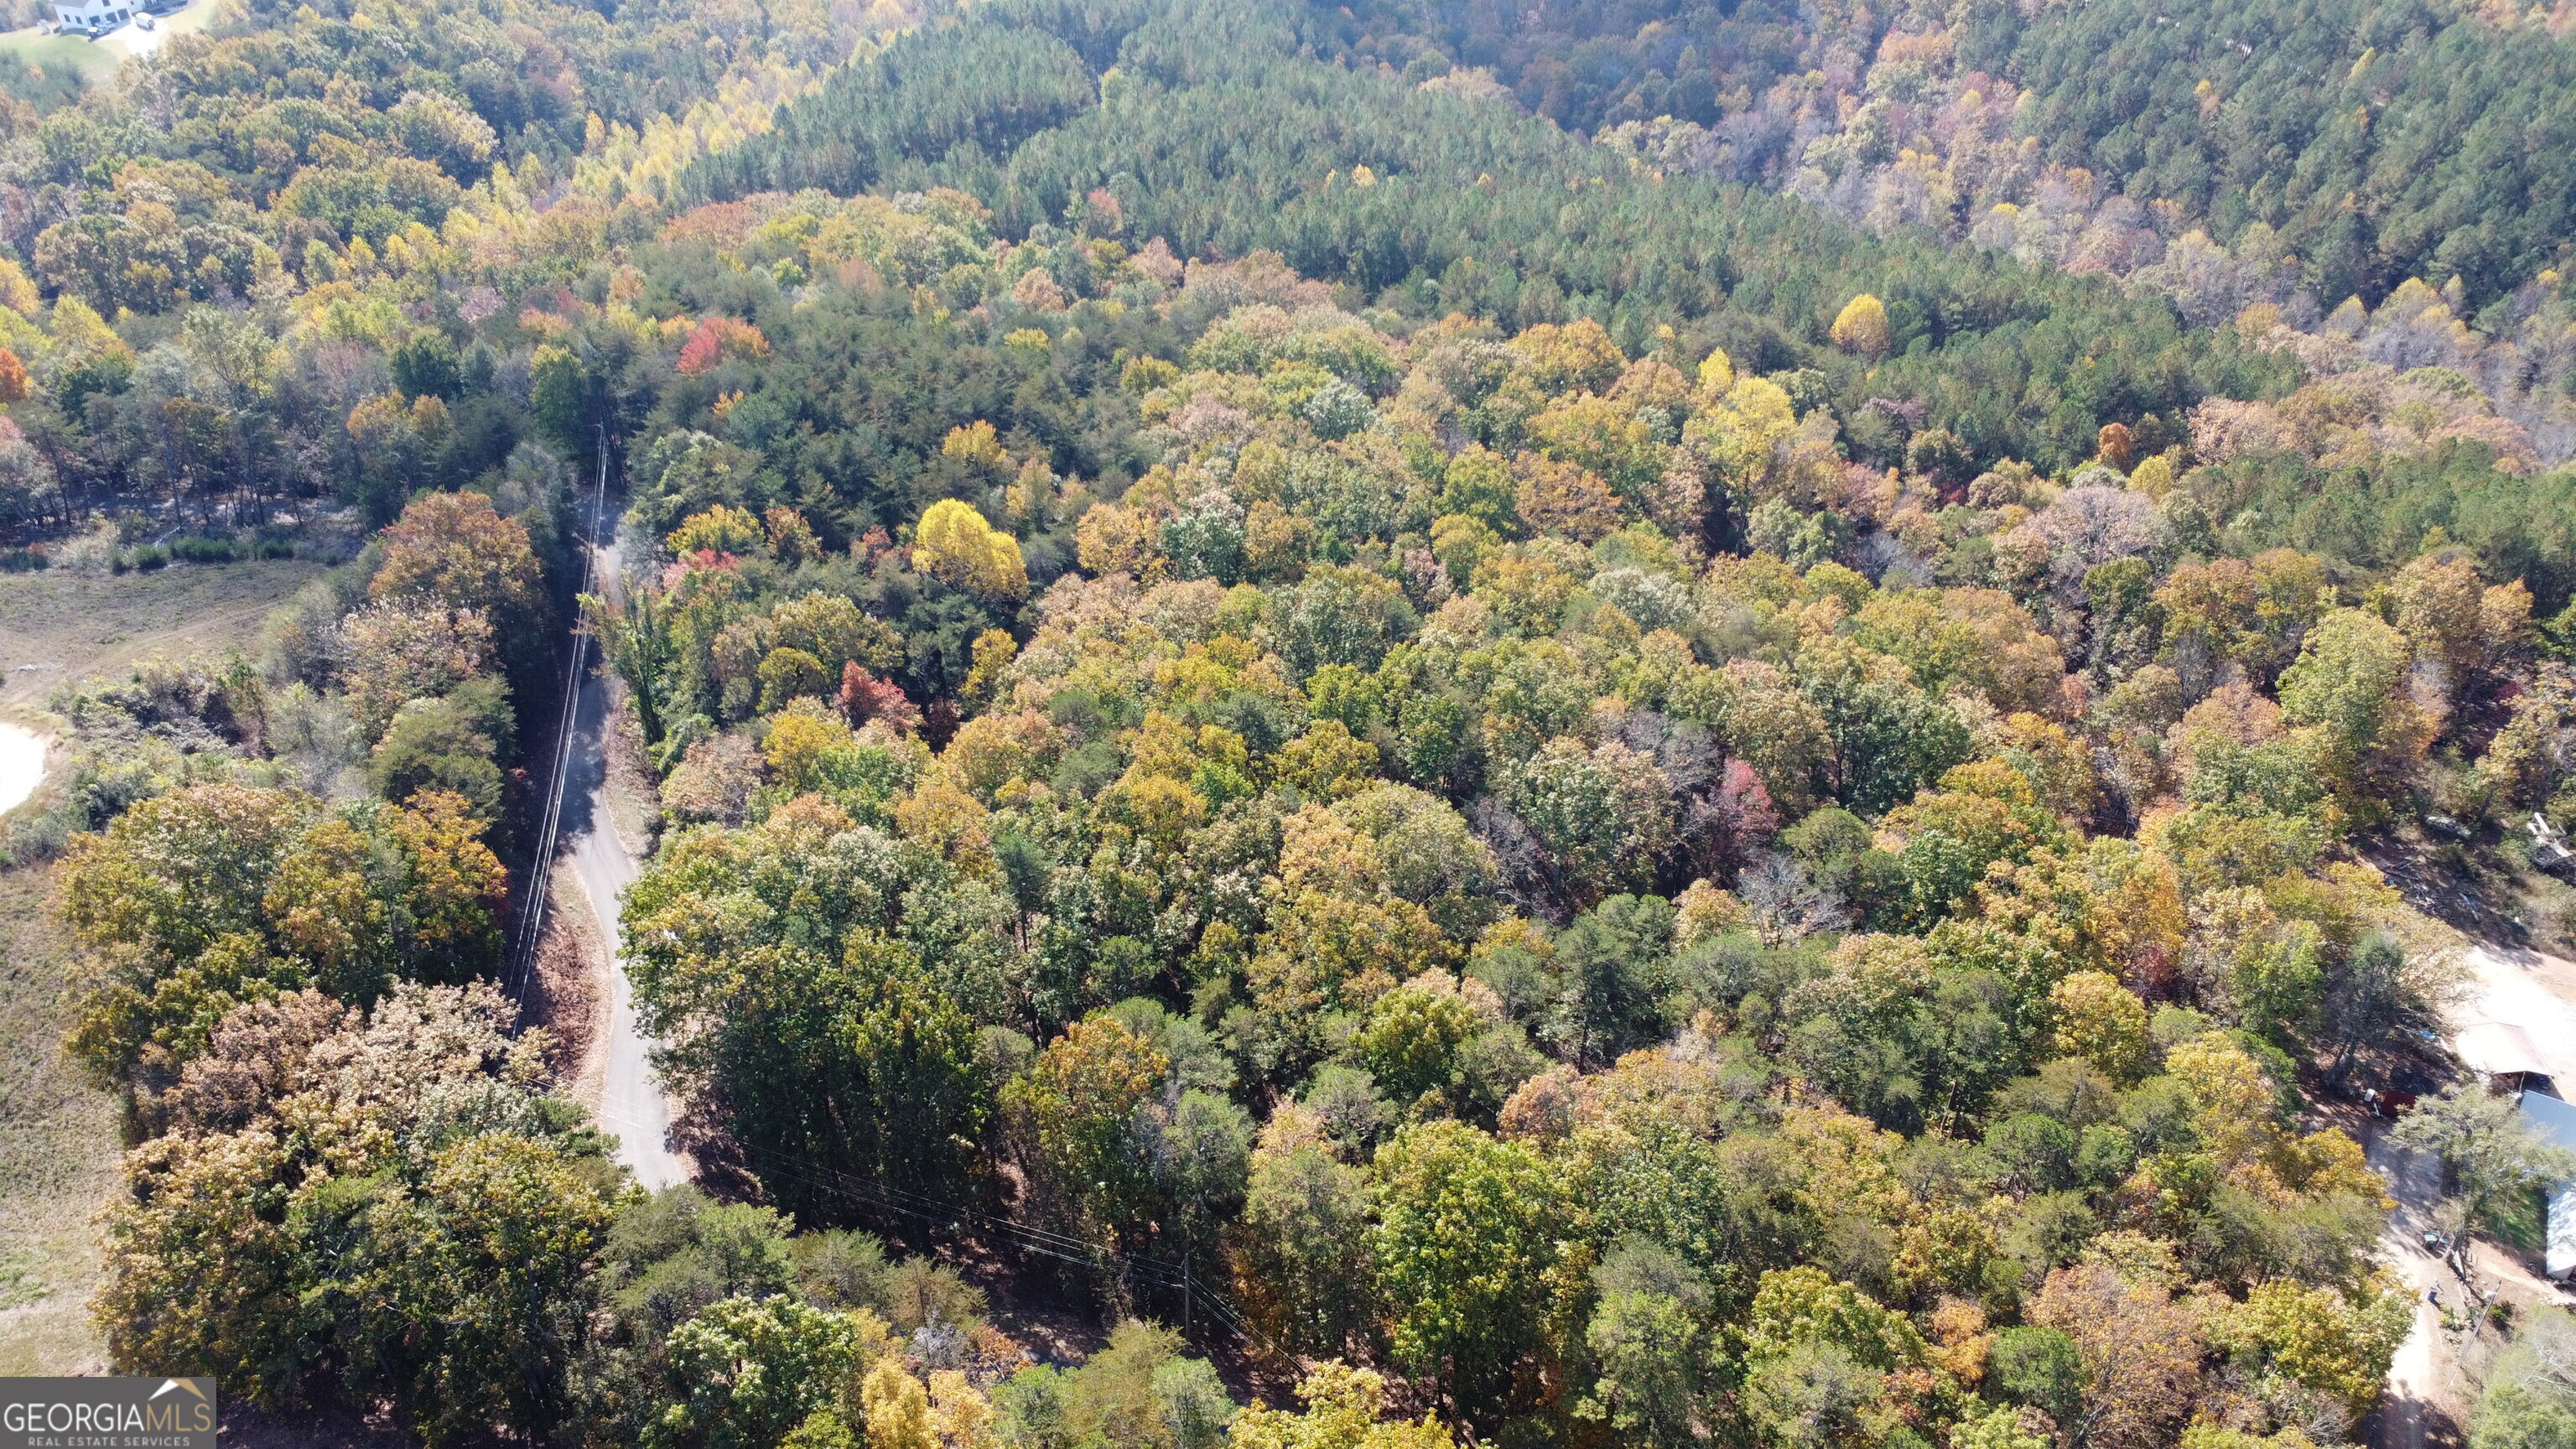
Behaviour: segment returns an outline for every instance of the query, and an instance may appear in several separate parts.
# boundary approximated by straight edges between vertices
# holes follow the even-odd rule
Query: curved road
[[[586,670],[579,687],[562,811],[560,860],[577,880],[608,960],[593,962],[597,979],[607,987],[608,1005],[604,1027],[593,1048],[602,1066],[598,1121],[621,1139],[617,1157],[646,1189],[658,1190],[689,1180],[689,1163],[669,1149],[670,1106],[648,1058],[653,1043],[640,1033],[623,961],[619,906],[622,892],[639,874],[638,861],[616,834],[609,804],[606,763],[609,690],[603,676]],[[619,580],[620,551],[613,545],[597,549],[597,578],[603,591],[613,594]]]
[[[2441,1314],[2423,1296],[2429,1287],[2440,1286],[2451,1303],[2460,1303],[2459,1284],[2423,1245],[2422,1234],[2433,1225],[2433,1211],[2440,1197],[2440,1161],[2433,1154],[2394,1148],[2384,1130],[2370,1134],[2368,1160],[2385,1177],[2398,1204],[2381,1237],[2381,1257],[2414,1297],[2409,1333],[2392,1359],[2373,1441],[2383,1449],[2424,1449],[2431,1440],[2447,1385],[2444,1378],[2455,1366],[2441,1338]]]

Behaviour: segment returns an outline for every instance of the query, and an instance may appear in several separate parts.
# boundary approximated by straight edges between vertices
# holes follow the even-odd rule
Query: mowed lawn
[[[68,70],[79,75],[85,84],[97,85],[111,75],[126,57],[123,52],[79,36],[39,34],[32,28],[0,35],[0,48],[14,53],[52,75]]]
[[[104,1348],[89,1322],[85,1303],[100,1268],[92,1217],[112,1181],[120,1142],[116,1102],[86,1083],[58,1049],[67,1022],[74,964],[47,918],[48,871],[37,867],[0,869],[0,1377],[104,1371]],[[66,682],[112,680],[154,653],[180,658],[252,648],[265,614],[323,569],[319,563],[296,560],[169,568],[157,573],[124,575],[67,570],[0,576],[0,715],[43,728],[45,699]],[[42,789],[29,808],[42,808],[49,792]]]

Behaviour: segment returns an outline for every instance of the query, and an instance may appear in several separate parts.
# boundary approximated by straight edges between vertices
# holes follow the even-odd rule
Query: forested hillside
[[[1347,11],[1217,0],[998,0],[953,14],[411,6],[255,10],[49,115],[11,113],[0,281],[0,503],[33,564],[131,569],[265,548],[370,540],[273,622],[258,658],[154,667],[57,705],[76,747],[71,787],[12,834],[84,955],[70,1053],[124,1104],[130,1140],[95,1311],[120,1369],[203,1368],[260,1405],[378,1408],[433,1445],[505,1436],[688,1449],[1303,1449],[1758,1444],[1770,1449],[2312,1449],[2355,1441],[2411,1316],[2374,1254],[2391,1204],[2337,1102],[2420,1073],[2461,943],[2404,901],[2365,852],[2439,816],[2463,871],[2517,865],[2528,817],[2576,826],[2576,489],[2550,393],[2566,326],[2543,195],[2494,219],[2496,282],[2430,272],[2438,240],[2331,312],[2243,166],[2170,214],[2127,201],[2049,46],[2117,10],[1956,17]],[[622,905],[634,996],[706,1187],[641,1193],[567,1094],[570,1063],[499,988],[531,787],[515,770],[574,576],[568,480],[605,461],[623,496],[624,587],[585,600],[651,775],[656,851]],[[2405,1131],[2451,1164],[2449,1222],[2506,1233],[2560,1163],[2518,1146],[2475,1086],[2427,1097]],[[1972,150],[1873,152],[1935,94],[2029,166],[2032,206],[1973,188],[1919,216],[1878,202]],[[2480,1432],[2516,1444],[2569,1398],[2538,1369]],[[1772,165],[1725,151],[1797,103]],[[1057,1345],[1077,1320],[1114,1326],[1077,1367]]]
[[[923,56],[852,67],[768,134],[699,167],[690,194],[726,197],[761,189],[953,186],[979,196],[1005,236],[1056,225],[1095,189],[1113,200],[1129,232],[1164,237],[1180,255],[1278,250],[1300,274],[1348,285],[1409,316],[1461,310],[1524,325],[1592,313],[1629,349],[1648,346],[1659,326],[1681,327],[1769,372],[1816,366],[1819,386],[1854,413],[1873,395],[1918,402],[1984,459],[2011,453],[2066,467],[2085,457],[2102,422],[2152,413],[2168,418],[2212,391],[2252,397],[2285,384],[2286,370],[2230,335],[2185,335],[2169,308],[1978,252],[1950,254],[1928,240],[1858,238],[1815,210],[1737,187],[1637,178],[1614,156],[1471,94],[1420,90],[1390,76],[1299,59],[1301,11],[1239,5],[1168,11],[1136,4],[1059,22],[1041,7],[992,6],[917,42]],[[1857,359],[1822,346],[1837,308],[1862,289],[1886,299],[1890,333],[1876,352]],[[970,85],[951,84],[941,54],[984,57]]]
[[[1914,221],[1971,222],[1999,202],[2029,203],[2027,188],[2044,168],[2082,168],[2107,194],[2168,208],[2231,247],[2257,222],[2302,258],[2301,279],[2330,304],[2354,293],[2374,302],[2410,275],[2438,287],[2459,275],[2472,308],[2485,308],[2564,260],[2570,235],[2567,102],[2576,74],[2563,16],[2510,8],[2357,0],[2307,6],[2162,4],[1801,7],[1664,3],[1571,6],[1431,5],[1393,1],[1313,10],[1318,47],[1391,66],[1418,82],[1464,67],[1485,68],[1528,109],[1580,134],[1665,118],[1707,129],[1713,153],[1693,162],[1736,179],[1785,181],[1807,166],[1840,183],[1854,170],[1933,181]]]
[[[2368,363],[2459,367],[2537,438],[2552,463],[2576,454],[2569,393],[2576,357],[2558,287],[2572,233],[2565,135],[2576,62],[2563,14],[2417,4],[1779,7],[1743,6],[1315,6],[1316,47],[1435,86],[1506,87],[1519,103],[1658,172],[1715,176],[1796,192],[1878,231],[1917,229],[2075,270],[2126,278],[2133,292],[2168,296],[2195,322],[2226,323],[2250,305],[2277,306],[2324,347]],[[2398,317],[2371,318],[2411,278],[2441,295],[2406,299]]]

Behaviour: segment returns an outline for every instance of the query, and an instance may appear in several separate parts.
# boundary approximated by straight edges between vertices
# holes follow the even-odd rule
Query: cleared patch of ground
[[[0,867],[0,1377],[100,1371],[106,1367],[104,1347],[88,1318],[87,1301],[100,1269],[93,1216],[112,1184],[121,1144],[115,1099],[91,1086],[61,1053],[77,963],[53,930],[46,909],[49,869]],[[66,569],[0,577],[0,712],[43,728],[43,700],[65,682],[112,679],[151,654],[182,658],[250,648],[266,613],[322,570],[319,563],[286,560],[126,574]]]
[[[249,648],[266,613],[324,570],[320,562],[299,559],[251,561],[209,566],[177,565],[155,572],[118,575],[85,568],[0,575],[0,713],[25,718],[65,682],[116,678],[138,660],[159,654],[178,659]]]
[[[110,1186],[120,1145],[117,1110],[112,1097],[89,1086],[57,1047],[68,1019],[66,957],[45,916],[48,882],[42,870],[0,870],[0,1070],[0,1302],[12,1305],[0,1309],[0,1377],[104,1371],[105,1352],[87,1317],[86,1300],[100,1268],[92,1216]]]

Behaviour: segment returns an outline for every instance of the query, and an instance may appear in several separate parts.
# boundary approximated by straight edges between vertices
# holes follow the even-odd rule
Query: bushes
[[[270,537],[249,541],[189,534],[162,544],[146,545],[116,552],[109,557],[112,573],[156,572],[174,563],[218,565],[247,560],[276,560],[296,557],[296,544],[286,539]],[[45,555],[37,549],[0,551],[0,573],[45,567]]]

